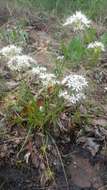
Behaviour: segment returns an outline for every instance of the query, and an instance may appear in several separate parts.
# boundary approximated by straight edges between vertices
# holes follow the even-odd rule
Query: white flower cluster
[[[85,99],[85,97],[84,93],[79,93],[74,95],[74,94],[71,95],[67,92],[69,91],[63,91],[65,92],[61,91],[59,95],[59,97],[63,97],[66,101],[70,103],[75,104],[81,100],[81,99]]]
[[[10,70],[15,71],[21,72],[25,71],[30,68],[31,68],[31,65],[34,64],[35,64],[35,60],[33,60],[30,56],[24,55],[17,55],[13,57],[10,59],[10,62],[9,60],[7,64],[10,69]]]
[[[59,81],[57,80],[55,75],[51,73],[48,73],[46,68],[44,67],[36,66],[38,67],[33,68],[32,70],[32,74],[37,76],[40,81],[42,82],[43,86],[47,87],[51,85],[52,86],[56,84],[59,84]]]
[[[21,47],[17,47],[14,45],[8,45],[10,46],[3,47],[0,51],[0,55],[4,56],[5,58],[9,59],[14,56],[19,55],[22,53],[22,48]]]
[[[81,11],[76,11],[76,13],[68,18],[67,17],[65,24],[64,22],[63,26],[70,25],[72,25],[74,31],[80,31],[86,29],[84,28],[89,28],[90,26],[91,21],[87,19],[87,18],[83,13],[82,15]]]
[[[15,71],[22,72],[27,70],[30,69],[32,77],[33,76],[37,76],[37,78],[43,85],[43,87],[47,88],[51,86],[58,85],[62,89],[59,94],[59,95],[57,96],[62,97],[66,100],[65,101],[72,103],[73,105],[85,97],[83,91],[86,86],[87,86],[87,82],[85,78],[83,76],[74,74],[71,74],[67,76],[63,79],[61,80],[57,80],[57,77],[52,73],[47,72],[47,69],[44,67],[37,65],[36,61],[34,59],[27,55],[23,55],[22,53],[22,49],[13,45],[3,48],[0,52],[0,54],[7,58],[8,58],[7,65],[11,71]],[[57,60],[63,60],[64,57],[62,56],[57,58],[59,59]],[[36,65],[36,67],[33,66]]]
[[[83,92],[83,91],[88,84],[86,80],[83,76],[75,74],[71,74],[67,76],[63,79],[61,81],[57,79],[55,75],[51,73],[47,73],[47,69],[44,67],[36,66],[38,67],[33,68],[31,74],[36,75],[38,78],[42,83],[44,87],[47,87],[56,85],[60,85],[60,88],[64,90],[60,90],[59,95],[57,96],[64,98],[64,100],[73,104],[75,104],[82,99],[86,98],[85,97],[84,93]]]
[[[59,97],[62,97],[67,101],[73,104],[77,103],[79,100],[80,102],[80,100],[85,98],[85,96],[83,92],[83,91],[88,84],[86,80],[83,76],[74,74],[70,74],[70,75],[65,77],[62,81],[62,83],[61,81],[62,85],[68,89],[65,90],[60,92]]]
[[[72,90],[78,92],[83,90],[86,85],[87,87],[87,82],[85,78],[81,75],[73,74],[71,74],[67,76],[62,80],[62,84],[69,88],[72,88]]]
[[[37,75],[41,75],[39,74],[44,73],[48,70],[46,68],[41,66],[42,67],[38,66],[33,68],[32,69],[32,74]]]
[[[51,73],[47,73],[47,69],[44,67],[36,66],[38,67],[33,68],[32,70],[32,74],[36,75],[38,78],[42,83],[44,87],[47,87],[52,86],[57,84],[58,86],[59,84],[62,89],[64,88],[66,90],[61,90],[59,94],[59,97],[63,97],[66,101],[71,103],[74,104],[75,104],[82,99],[86,98],[85,97],[84,93],[83,92],[84,89],[88,84],[86,80],[83,76],[74,74],[76,75],[70,74],[70,75],[65,77],[62,81],[59,81],[57,80],[55,75]]]
[[[58,56],[57,59],[59,61],[63,61],[64,60],[64,56],[62,55],[63,56]]]
[[[21,72],[25,71],[30,68],[32,68],[30,67],[34,64],[37,64],[35,60],[29,56],[27,55],[23,55],[22,53],[22,49],[21,47],[17,47],[14,45],[10,45],[6,47],[5,47],[0,50],[0,55],[4,57],[6,59],[8,68],[12,71],[16,71]]]
[[[101,42],[96,41],[91,43],[90,43],[87,48],[90,49],[97,49],[101,51],[105,51],[105,48],[103,43]]]

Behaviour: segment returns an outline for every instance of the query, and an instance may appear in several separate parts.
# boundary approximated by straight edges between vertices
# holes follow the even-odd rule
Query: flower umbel
[[[62,91],[59,93],[59,97],[65,98],[64,99],[68,102],[74,104],[75,104],[81,100],[81,99],[85,99],[85,97],[84,93],[78,92],[80,93],[75,94],[71,94],[73,95],[69,94],[69,91]]]
[[[59,61],[63,61],[64,60],[64,56],[62,55],[63,56],[58,56],[57,59]]]
[[[67,89],[63,91],[62,90],[59,94],[59,97],[63,97],[66,101],[70,103],[75,104],[80,101],[80,100],[85,98],[84,92],[83,91],[88,84],[86,80],[83,76],[74,74],[70,74],[70,75],[65,77],[62,81],[61,83],[62,83],[64,89]]]
[[[45,73],[47,71],[46,67],[44,67],[36,66],[38,67],[34,67],[31,72],[32,72],[32,74],[36,75],[40,75],[41,73]]]
[[[8,63],[7,64],[10,70],[15,71],[21,72],[22,70],[22,72],[28,70],[30,67],[31,69],[32,64],[36,64],[36,61],[32,58],[30,56],[24,55],[17,55],[13,57],[12,57]]]
[[[81,13],[81,11],[78,12],[77,10],[76,13],[68,18],[67,17],[66,22],[62,25],[64,26],[68,25],[72,25],[73,26],[73,30],[76,31],[80,30],[79,31],[86,29],[84,28],[89,28],[90,26],[91,21],[89,20],[88,19],[85,15]]]
[[[62,80],[62,84],[69,88],[72,88],[72,90],[78,92],[83,90],[84,88],[85,87],[86,87],[88,83],[87,82],[85,78],[81,75],[73,74],[71,74],[67,76]]]
[[[34,75],[36,75],[38,79],[42,84],[44,88],[52,87],[53,86],[58,85],[60,90],[58,94],[59,99],[60,98],[63,98],[65,101],[70,103],[75,104],[80,101],[80,100],[85,98],[83,91],[88,84],[85,78],[81,75],[71,74],[65,77],[61,80],[58,80],[56,76],[52,73],[48,73],[47,74],[46,69],[47,68],[38,66],[32,69]]]
[[[14,56],[19,55],[22,53],[22,48],[20,47],[18,47],[14,45],[10,45],[8,46],[7,46],[1,49],[0,51],[0,55],[1,55],[9,59],[10,58]]]
[[[51,73],[41,73],[39,77],[41,81],[43,84],[43,86],[50,86],[51,85],[52,86],[56,84],[59,84],[59,81],[57,80],[55,75]]]
[[[97,49],[101,51],[105,51],[105,48],[103,43],[101,42],[96,41],[91,43],[90,43],[87,48],[90,49]]]
[[[38,67],[33,68],[31,72],[32,72],[32,74],[37,76],[40,81],[41,83],[42,81],[43,86],[46,87],[50,86],[51,85],[52,86],[56,84],[59,84],[59,82],[56,78],[56,76],[52,73],[48,73],[46,68],[41,66],[36,66]]]

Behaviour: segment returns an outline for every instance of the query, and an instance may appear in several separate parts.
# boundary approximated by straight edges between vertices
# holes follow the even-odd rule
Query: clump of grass
[[[25,44],[27,43],[28,39],[28,34],[24,29],[24,27],[20,24],[15,24],[17,25],[12,28],[7,29],[3,28],[0,29],[0,40],[1,40],[6,43],[9,44],[26,45]]]

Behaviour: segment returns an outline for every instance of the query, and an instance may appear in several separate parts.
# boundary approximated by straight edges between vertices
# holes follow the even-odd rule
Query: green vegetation
[[[22,7],[22,6],[25,7],[32,7],[36,8],[40,10],[44,10],[49,12],[53,11],[55,13],[60,16],[65,16],[69,14],[71,14],[77,10],[81,10],[82,11],[92,18],[94,19],[98,18],[102,18],[103,21],[104,19],[104,15],[106,15],[107,3],[107,1],[105,0],[53,0],[55,1],[51,0],[16,0],[18,5]]]
[[[12,44],[13,43],[18,45],[22,45],[26,44],[26,43],[28,39],[28,34],[25,30],[24,32],[23,26],[19,23],[18,23],[15,25],[17,26],[7,30],[3,29],[0,30],[0,39],[6,43],[8,44]]]

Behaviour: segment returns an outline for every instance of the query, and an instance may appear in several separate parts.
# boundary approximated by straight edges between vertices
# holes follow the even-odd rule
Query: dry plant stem
[[[53,137],[48,133],[48,135],[51,139],[53,143],[54,144],[59,157],[62,167],[65,179],[67,187],[67,190],[69,190],[69,184],[67,178],[67,177],[64,166],[61,156],[61,155],[57,146]]]
[[[8,10],[11,17],[13,12],[14,8],[13,11],[9,6],[8,2],[7,1],[6,7]]]
[[[49,169],[49,165],[48,158],[46,152],[44,152],[47,163]],[[44,142],[43,135],[42,137],[42,142],[43,146],[47,146],[47,141],[45,144]],[[42,129],[43,129],[43,128],[42,127]]]
[[[9,143],[14,142],[18,140],[24,140],[24,138],[20,137],[21,138],[16,137],[18,138],[12,138],[7,135],[8,140],[5,140],[4,143],[8,143],[7,142]],[[0,135],[3,135],[3,133],[0,133]]]
[[[22,151],[23,151],[24,147],[28,141],[29,137],[31,133],[32,127],[30,127],[26,137],[23,143],[21,148],[17,154],[17,159]]]
[[[47,164],[49,170],[50,168],[49,163],[46,151],[45,150],[44,154]],[[46,139],[46,143],[45,144],[44,139],[42,135],[42,142],[43,146],[47,146],[47,143],[48,139]],[[53,177],[52,175],[52,179],[55,181],[54,175]],[[42,128],[43,130],[43,127]]]

